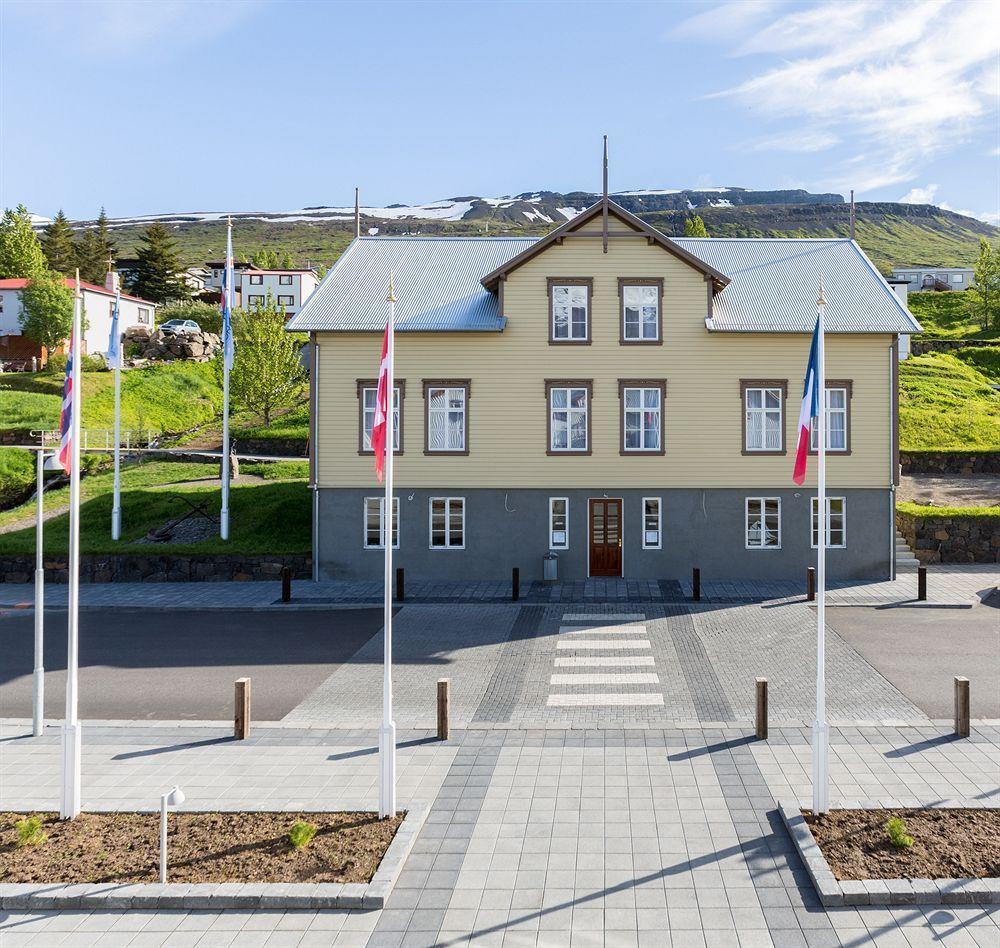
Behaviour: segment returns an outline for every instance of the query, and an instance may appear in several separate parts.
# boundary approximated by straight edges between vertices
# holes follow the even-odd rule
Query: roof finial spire
[[[360,215],[359,192],[359,187],[355,187],[355,238],[360,237]]]
[[[856,236],[856,210],[855,206],[854,189],[851,189],[850,194],[850,237],[853,241]]]
[[[608,205],[609,201],[608,194],[608,137],[605,133],[603,137],[603,193],[602,204],[603,226],[602,234],[603,242],[603,253],[608,253]]]

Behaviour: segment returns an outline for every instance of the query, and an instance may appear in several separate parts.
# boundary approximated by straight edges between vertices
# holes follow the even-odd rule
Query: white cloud
[[[994,212],[976,212],[969,210],[953,208],[947,201],[935,199],[939,190],[939,185],[934,183],[921,187],[914,187],[899,199],[899,203],[934,205],[944,210],[973,218],[996,225],[1000,224],[1000,213]]]
[[[934,199],[936,194],[939,189],[939,185],[935,184],[929,184],[924,187],[917,187],[913,188],[899,199],[899,203],[916,204],[935,204]]]
[[[996,36],[1000,34],[1000,4],[961,0],[909,0],[903,3],[825,1],[785,13],[746,33],[735,45],[734,54],[767,58],[777,64],[712,97],[728,97],[751,109],[764,121],[795,122],[795,134],[783,133],[746,146],[819,151],[838,142],[851,142],[854,154],[818,171],[830,186],[862,192],[914,179],[930,158],[961,146],[996,114]],[[710,22],[712,10],[692,19]]]
[[[710,8],[683,21],[670,31],[669,37],[693,39],[715,39],[719,34],[720,24],[724,24],[727,32],[748,29],[778,6],[777,0],[729,0]]]

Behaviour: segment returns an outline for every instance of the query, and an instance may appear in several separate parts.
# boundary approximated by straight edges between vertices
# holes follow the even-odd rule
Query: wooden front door
[[[622,575],[622,499],[591,499],[589,503],[590,527],[590,546],[589,563],[591,576],[603,576],[618,577]]]

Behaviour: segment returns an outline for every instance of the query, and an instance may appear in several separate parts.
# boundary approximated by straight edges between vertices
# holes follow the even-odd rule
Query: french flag
[[[72,421],[75,408],[75,394],[73,386],[73,364],[76,357],[76,347],[74,337],[71,333],[65,372],[64,387],[60,418],[60,447],[58,453],[58,461],[67,474],[71,472],[72,454]]]
[[[818,316],[812,339],[808,363],[804,381],[804,390],[800,410],[798,439],[794,465],[793,480],[796,485],[804,484],[813,423],[819,416],[818,361],[818,350],[820,326]]]

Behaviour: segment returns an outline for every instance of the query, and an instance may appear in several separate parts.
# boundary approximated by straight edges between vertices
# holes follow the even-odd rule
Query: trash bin
[[[558,578],[558,555],[554,553],[550,552],[543,557],[543,580],[547,582],[555,582]]]

